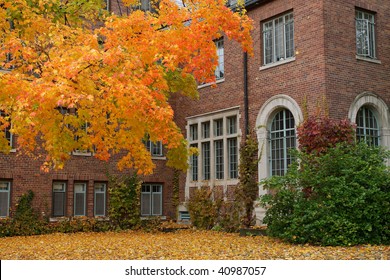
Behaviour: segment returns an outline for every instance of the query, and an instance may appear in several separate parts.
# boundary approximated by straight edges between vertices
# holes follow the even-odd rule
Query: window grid
[[[293,13],[290,13],[274,19],[264,23],[263,26],[263,47],[264,65],[277,62],[289,58],[294,57],[294,24]]]
[[[369,145],[375,146],[379,146],[380,142],[380,132],[378,123],[374,113],[370,108],[364,106],[359,109],[357,114],[356,121],[357,128],[356,129],[356,136],[359,141],[365,141]]]
[[[236,116],[232,116],[227,118],[227,134],[231,135],[232,134],[236,134],[237,132],[237,118]]]
[[[225,115],[220,114],[209,117],[207,121],[203,117],[196,123],[190,123],[188,135],[190,144],[190,147],[195,147],[199,149],[198,155],[192,155],[190,158],[190,169],[188,178],[189,178],[191,182],[201,180],[213,180],[234,179],[238,179],[238,154],[237,115]],[[199,127],[198,133],[202,136],[198,141],[191,137],[197,133],[193,131]],[[210,130],[212,133],[210,136]]]
[[[202,128],[202,138],[205,139],[209,138],[210,136],[210,122],[203,122],[201,126]]]
[[[355,14],[356,18],[356,39],[357,55],[372,58],[376,58],[375,41],[375,18],[374,14],[357,10],[356,10]]]
[[[229,160],[228,165],[229,171],[228,169],[229,174],[229,178],[232,179],[238,178],[238,155],[237,138],[231,138],[229,139],[228,140],[228,155],[229,153],[228,160]]]
[[[205,180],[209,180],[210,178],[210,142],[205,142],[203,143],[202,144],[202,170],[203,174],[202,179]]]
[[[271,176],[277,175],[281,176],[285,174],[289,165],[293,160],[288,150],[295,148],[296,144],[295,125],[294,117],[290,111],[285,109],[277,113],[273,120],[271,125],[270,138],[270,166]]]
[[[215,153],[214,151],[215,157],[215,178],[220,180],[224,178],[224,162],[223,153],[224,151],[223,140],[216,140],[218,141],[214,141],[214,145]]]
[[[144,216],[161,216],[162,214],[162,185],[160,184],[144,184],[142,185],[141,194],[141,215]]]
[[[192,124],[194,125],[190,125],[190,139],[191,141],[196,140],[198,140],[198,124]]]
[[[0,181],[0,217],[7,217],[9,216],[10,200],[10,196],[11,182],[7,181]]]
[[[191,180],[194,181],[198,181],[198,155],[193,154],[190,159],[191,171]],[[192,144],[189,146],[196,148],[198,148],[198,144]]]
[[[218,120],[214,120],[214,136],[222,136],[223,134],[223,119],[216,119]]]

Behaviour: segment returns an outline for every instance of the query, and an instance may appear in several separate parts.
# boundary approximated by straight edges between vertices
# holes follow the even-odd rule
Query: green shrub
[[[16,208],[12,222],[12,235],[34,235],[39,234],[44,232],[45,222],[42,218],[41,220],[39,213],[32,207],[32,203],[34,196],[34,192],[28,189],[28,193],[22,195],[17,203]]]
[[[117,229],[132,229],[140,226],[140,204],[141,182],[136,175],[132,175],[134,176],[122,178],[118,178],[110,177],[110,183],[109,193],[110,201],[109,216],[113,227]]]
[[[309,243],[323,245],[351,245],[368,243],[373,244],[390,244],[390,176],[389,171],[385,163],[385,159],[389,158],[389,153],[380,148],[370,147],[364,143],[352,144],[338,144],[333,148],[328,148],[326,153],[317,156],[303,152],[296,152],[297,162],[291,165],[286,175],[282,177],[272,177],[262,182],[270,192],[261,198],[262,205],[268,208],[264,221],[268,226],[268,234],[296,243]]]

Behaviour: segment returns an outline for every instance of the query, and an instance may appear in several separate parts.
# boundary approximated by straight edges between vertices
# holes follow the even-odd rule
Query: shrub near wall
[[[384,161],[390,154],[379,148],[370,147],[363,143],[355,145],[340,144],[333,148],[329,148],[326,154],[315,156],[303,152],[297,153],[297,158],[300,164],[294,163],[284,177],[273,177],[264,181],[264,186],[272,192],[261,198],[263,205],[269,207],[264,220],[268,227],[269,234],[294,243],[308,243],[322,245],[351,245],[368,243],[373,244],[390,244],[390,175]]]

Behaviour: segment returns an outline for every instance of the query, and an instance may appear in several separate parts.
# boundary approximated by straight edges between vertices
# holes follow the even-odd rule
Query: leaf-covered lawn
[[[58,260],[71,259],[103,259],[107,260],[116,259],[151,259],[155,260],[166,259],[191,259],[195,260],[204,259],[220,260],[225,259],[263,259],[267,260],[278,259],[341,259],[345,260],[352,259],[377,259],[386,260],[390,259],[390,246],[372,246],[368,245],[351,247],[320,247],[304,245],[290,245],[268,237],[241,237],[236,234],[231,234],[208,231],[183,230],[171,233],[164,233],[126,232],[59,234],[44,235],[40,236],[0,238],[0,259],[54,259]]]

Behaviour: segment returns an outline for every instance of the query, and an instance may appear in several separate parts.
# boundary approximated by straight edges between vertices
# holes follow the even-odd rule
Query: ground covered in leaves
[[[166,259],[170,260],[179,259],[197,260],[206,259],[211,260],[234,259],[262,259],[266,260],[281,259],[296,260],[318,259],[345,260],[356,259],[365,260],[369,259],[384,260],[390,260],[390,246],[372,246],[368,245],[349,247],[322,247],[303,245],[293,245],[284,243],[275,239],[263,236],[249,237],[241,237],[237,234],[231,234],[209,231],[180,230],[172,233],[146,233],[140,231],[97,233],[54,234],[37,236],[0,238],[0,259],[52,259],[56,260],[75,259],[94,259],[99,260],[130,259],[157,260]]]

